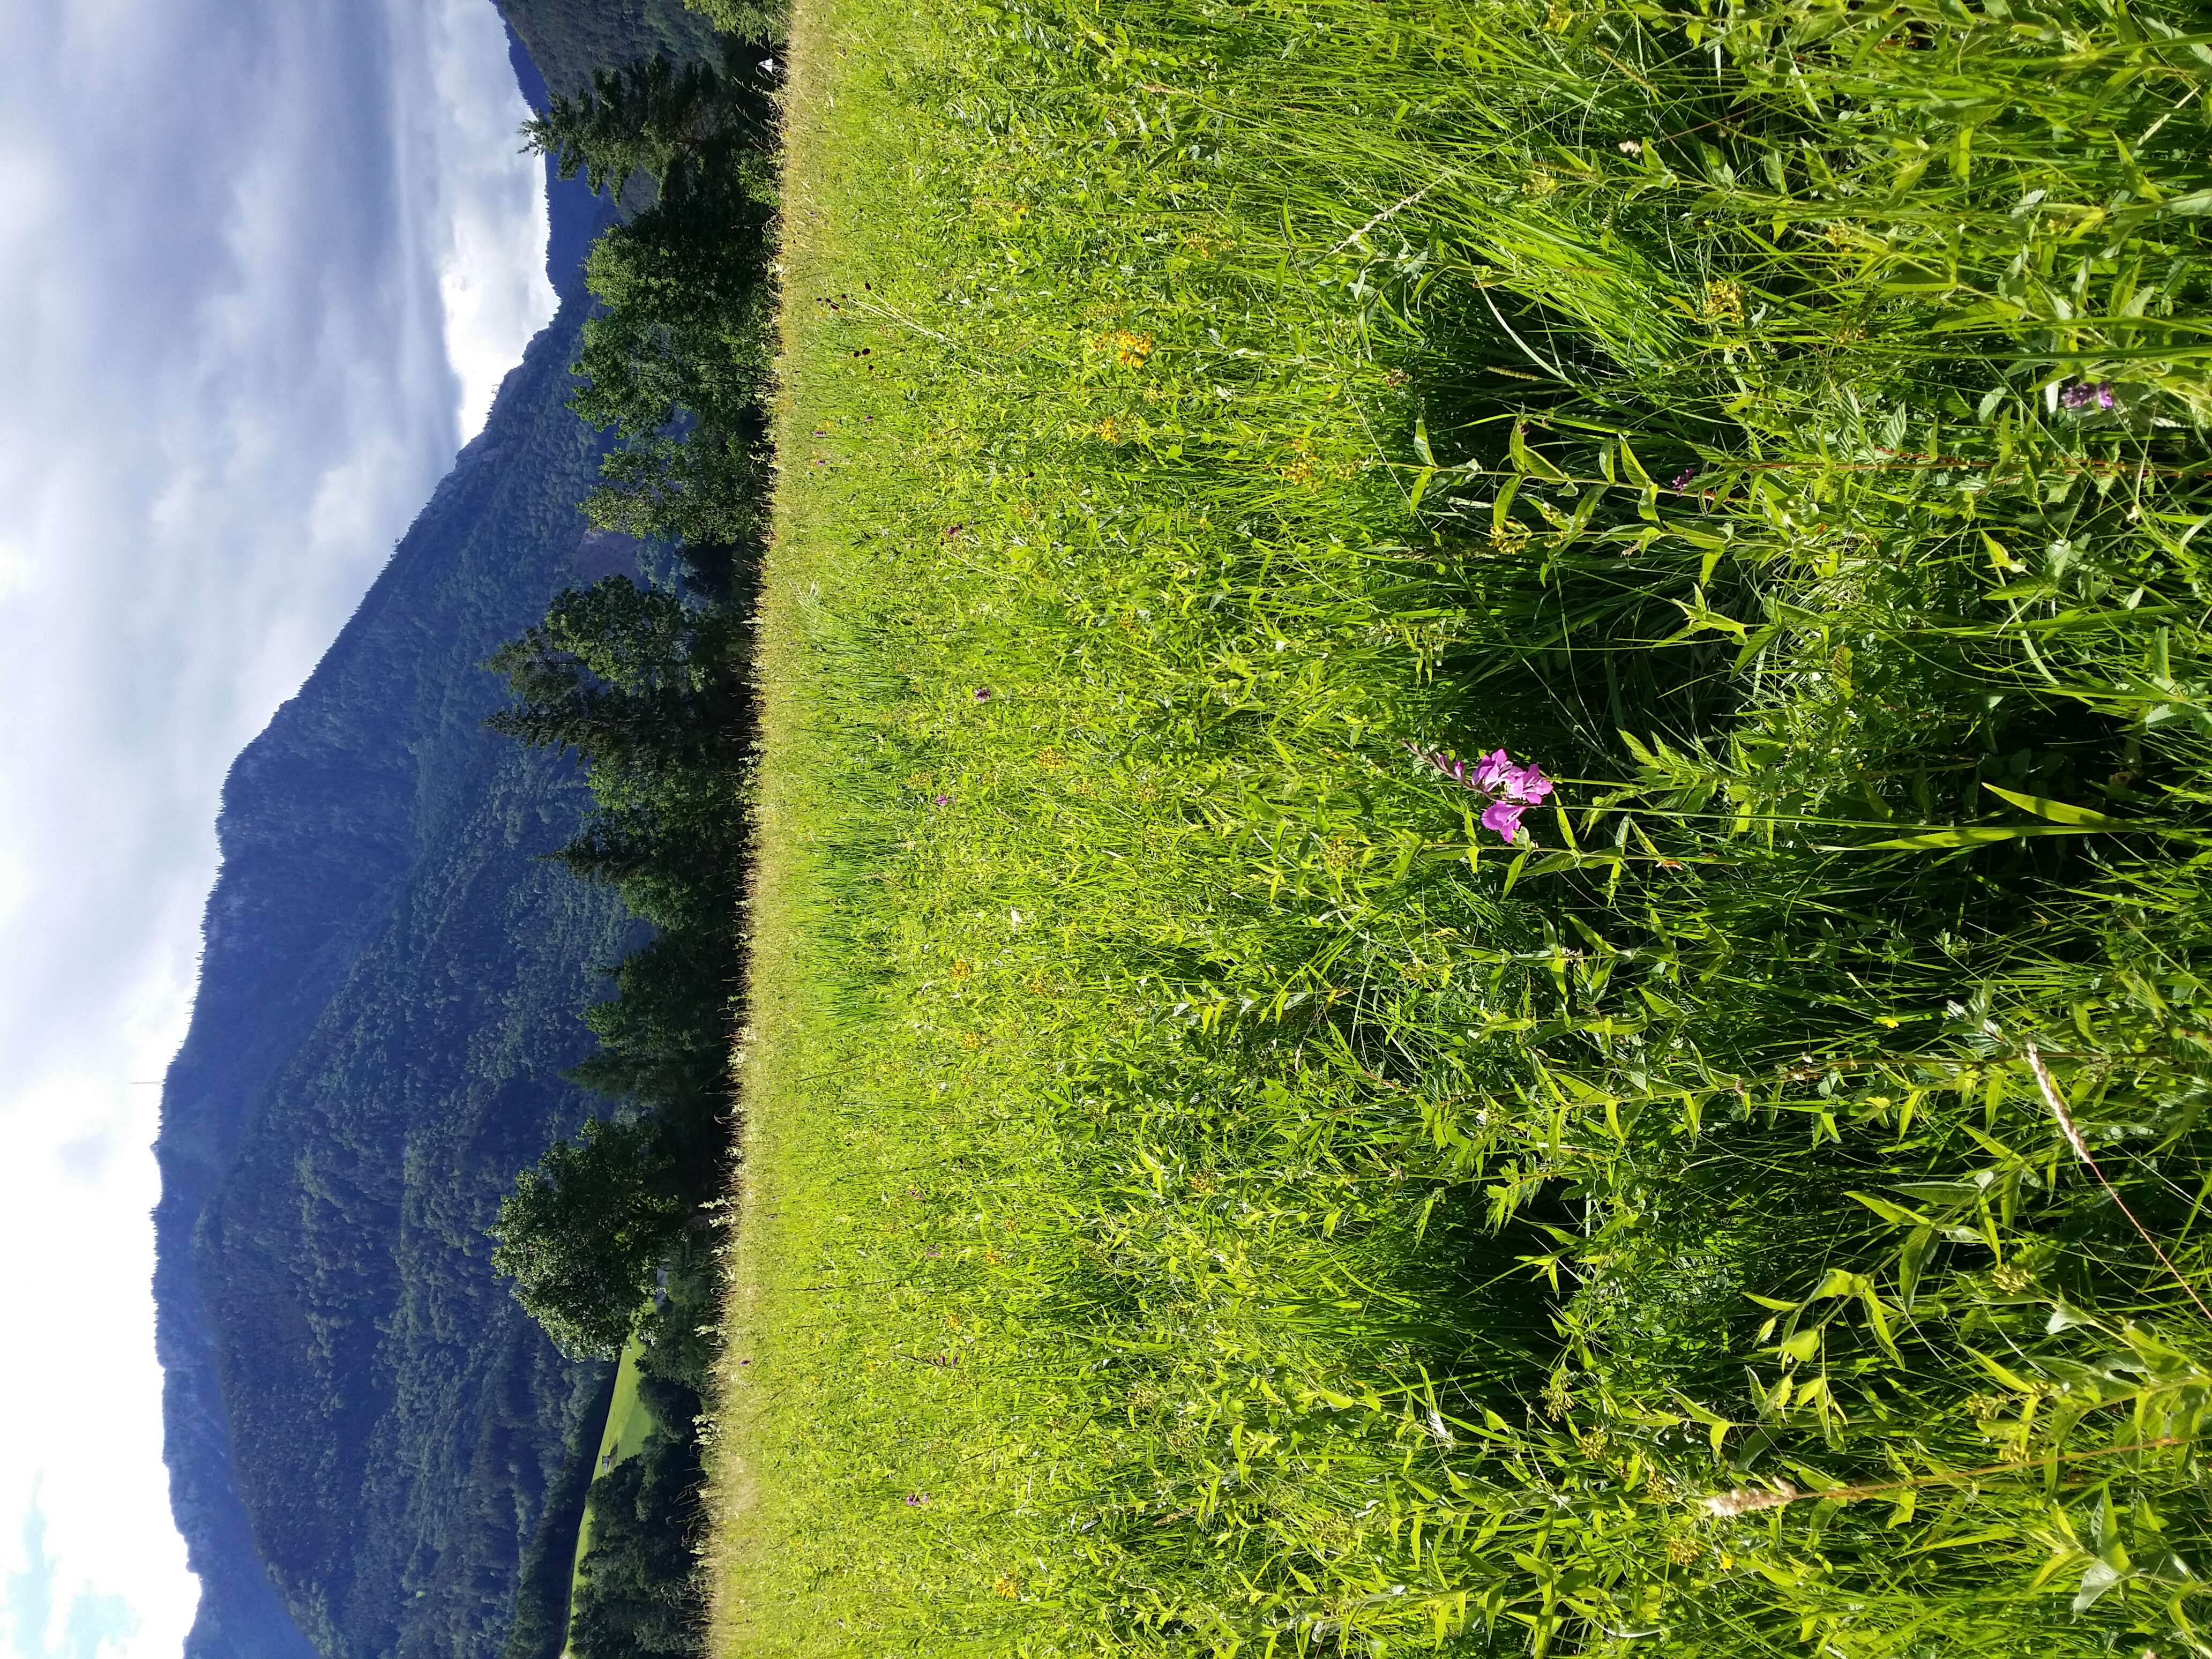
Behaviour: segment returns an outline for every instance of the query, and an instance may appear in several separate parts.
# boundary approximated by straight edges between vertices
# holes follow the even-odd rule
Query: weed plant
[[[2212,34],[2178,3],[1215,0],[813,0],[793,23],[777,531],[761,621],[765,734],[744,1171],[717,1453],[719,1640],[728,1653],[1986,1655],[2212,1654],[2212,1527],[2201,1440],[2212,1388],[2203,1224],[2212,889],[2212,672],[2206,642]]]

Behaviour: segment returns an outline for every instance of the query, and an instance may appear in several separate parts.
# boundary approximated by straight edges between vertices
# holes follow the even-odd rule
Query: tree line
[[[564,1353],[610,1358],[641,1339],[641,1395],[658,1426],[645,1450],[592,1481],[594,1539],[562,1618],[525,1582],[508,1659],[548,1659],[565,1644],[580,1659],[704,1653],[704,1607],[695,1563],[702,1473],[696,1424],[710,1387],[717,1285],[708,1212],[725,1188],[732,1122],[728,1068],[742,970],[738,918],[746,865],[750,752],[750,607],[769,493],[765,404],[774,297],[769,274],[776,121],[759,13],[726,7],[738,25],[718,64],[647,59],[597,75],[591,94],[558,98],[523,131],[529,147],[627,209],[589,252],[586,277],[596,307],[583,331],[573,408],[613,440],[583,510],[592,526],[672,546],[682,572],[680,589],[613,577],[556,595],[543,621],[489,659],[514,700],[489,723],[532,748],[573,755],[586,771],[593,806],[580,833],[556,856],[581,879],[612,884],[653,937],[610,972],[613,994],[584,1012],[599,1051],[568,1074],[616,1103],[521,1173],[493,1229],[493,1263]],[[536,1577],[557,1580],[562,1563],[548,1559]]]

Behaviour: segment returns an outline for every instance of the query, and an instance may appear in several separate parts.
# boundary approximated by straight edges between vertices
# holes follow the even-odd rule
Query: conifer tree
[[[659,56],[595,73],[590,94],[555,96],[545,113],[533,118],[521,128],[527,151],[551,156],[561,179],[572,179],[580,171],[594,194],[611,191],[618,198],[634,174],[649,176],[664,198],[682,198],[702,178],[728,167],[737,149],[758,147],[770,123],[764,70],[744,65],[745,52],[733,46],[720,69],[697,61],[678,64]]]
[[[737,754],[743,680],[734,653],[737,618],[690,607],[676,594],[638,587],[625,576],[616,576],[556,595],[544,621],[496,652],[486,665],[504,678],[517,702],[489,717],[488,725],[533,747],[570,750],[592,766],[657,773]]]

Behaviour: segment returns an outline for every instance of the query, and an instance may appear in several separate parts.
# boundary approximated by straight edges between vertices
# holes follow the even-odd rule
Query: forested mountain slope
[[[636,550],[620,538],[589,534],[575,505],[596,477],[600,445],[566,405],[586,299],[576,268],[601,210],[574,185],[553,190],[552,263],[564,301],[313,676],[240,757],[225,787],[198,1001],[163,1095],[155,1287],[173,1502],[204,1589],[188,1659],[496,1654],[511,1616],[518,1570],[600,1385],[599,1368],[562,1361],[490,1272],[483,1231],[517,1170],[602,1106],[558,1075],[592,1046],[577,1012],[636,934],[614,900],[539,858],[574,835],[585,800],[573,769],[483,729],[503,694],[483,659],[540,617],[553,592],[632,566]],[[672,44],[635,8],[503,0],[501,9],[564,85],[591,62]],[[543,85],[517,54],[525,90],[542,100]]]
[[[503,1618],[526,1530],[596,1377],[560,1361],[489,1272],[483,1231],[514,1173],[589,1109],[556,1073],[590,1047],[576,1011],[591,992],[591,965],[619,956],[625,929],[611,901],[536,858],[574,833],[581,793],[565,767],[531,759],[479,726],[498,690],[477,665],[605,550],[585,544],[573,504],[594,473],[595,447],[562,403],[580,305],[574,301],[506,389],[493,415],[309,683],[241,757],[225,790],[222,873],[210,902],[201,997],[165,1094],[158,1284],[177,1507],[205,1584],[192,1655],[283,1654],[258,1634],[276,1614],[256,1583],[264,1559],[294,1615],[324,1654],[419,1650],[393,1639],[452,1615],[463,1638]]]
[[[709,23],[679,0],[496,0],[500,9],[554,92],[573,95],[589,88],[593,70],[612,66],[629,58],[657,52],[673,58],[713,58],[715,40]]]

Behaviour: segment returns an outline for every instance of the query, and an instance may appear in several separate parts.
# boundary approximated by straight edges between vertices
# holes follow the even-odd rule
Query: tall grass
[[[747,1155],[721,1426],[720,1638],[730,1652],[2002,1654],[2212,1652],[2201,1434],[2212,1380],[2204,1245],[2212,695],[2204,644],[2210,34],[2179,4],[1409,4],[1387,0],[939,5],[823,0],[798,20],[787,182],[782,486],[763,623],[766,732]],[[1561,780],[1507,845],[1452,769],[1500,746]]]

